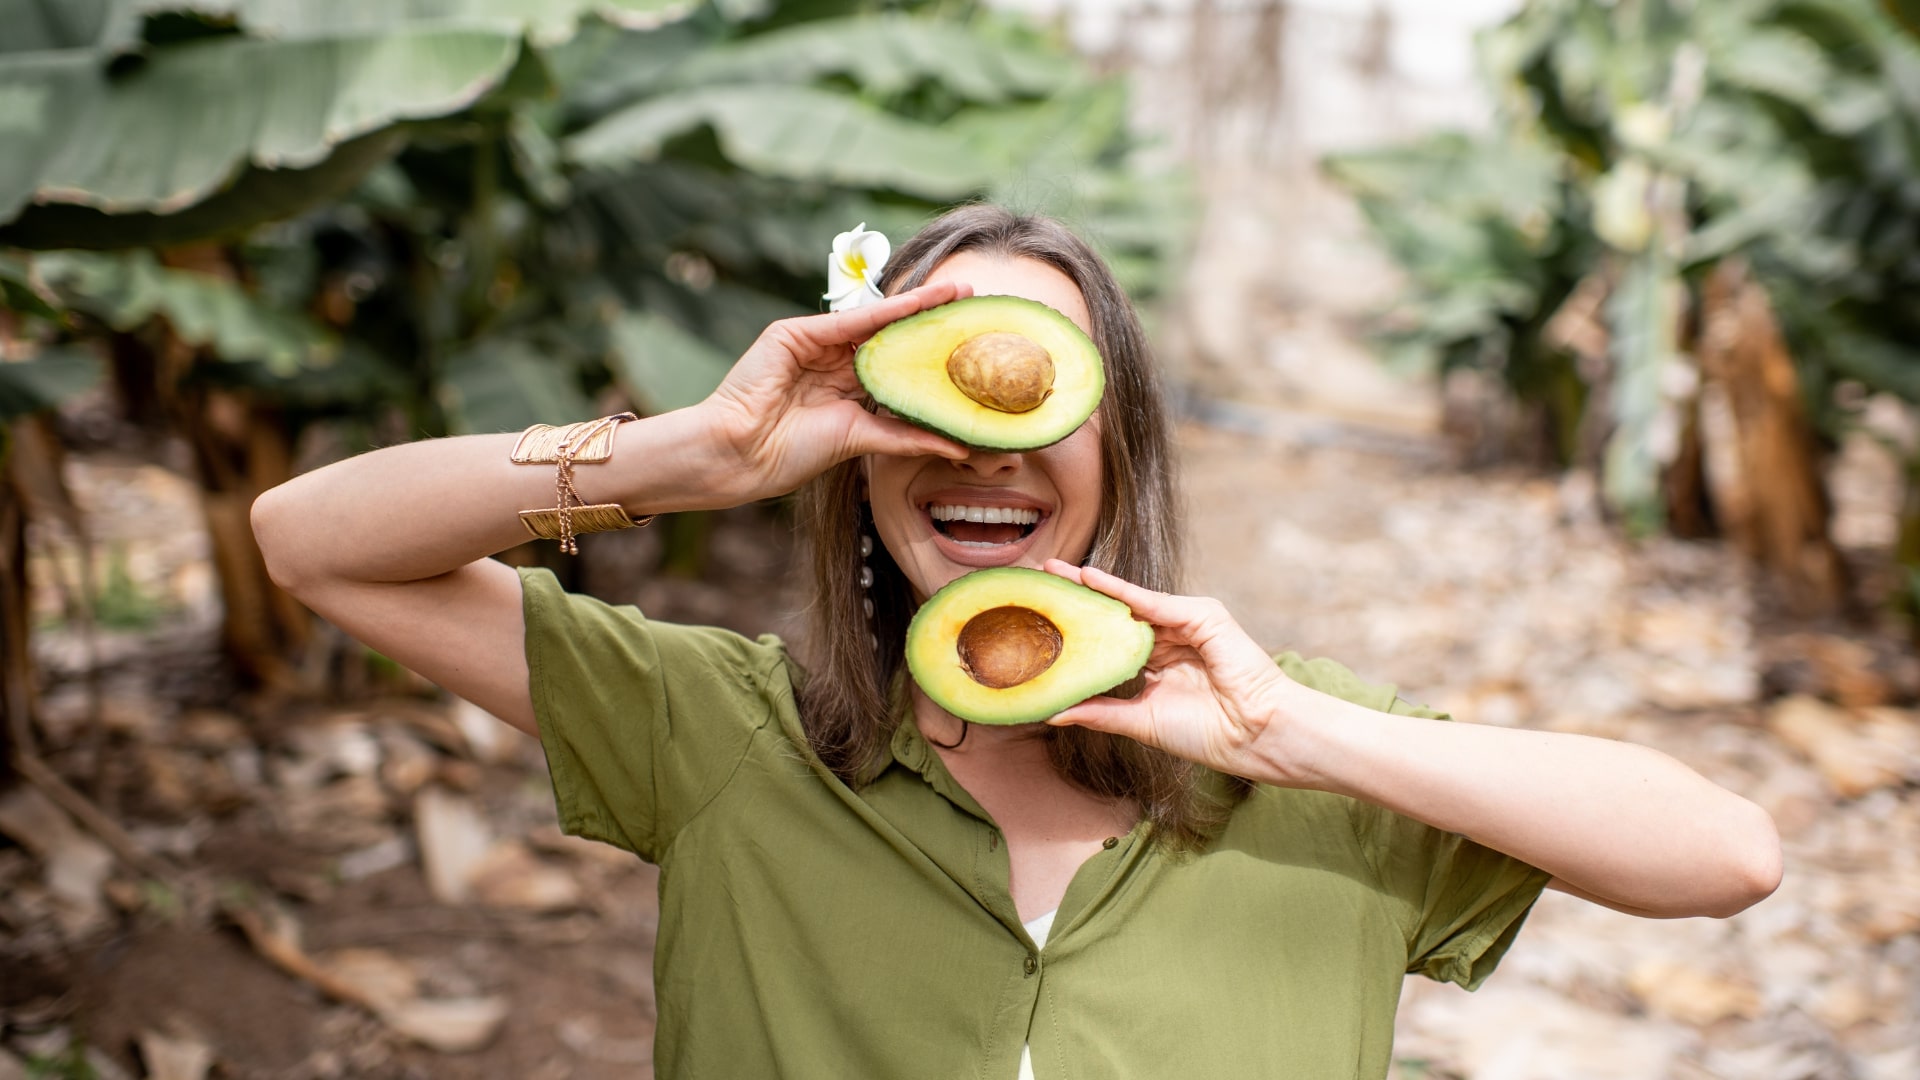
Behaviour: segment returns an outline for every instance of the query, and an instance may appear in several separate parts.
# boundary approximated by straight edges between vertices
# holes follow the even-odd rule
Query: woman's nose
[[[952,463],[958,468],[983,476],[1004,475],[1018,470],[1023,462],[1019,453],[996,451],[974,450],[968,456]]]

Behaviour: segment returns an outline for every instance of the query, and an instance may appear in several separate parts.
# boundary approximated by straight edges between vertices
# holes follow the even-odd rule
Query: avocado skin
[[[1071,320],[1049,306],[1023,298],[992,295],[965,298],[889,323],[860,346],[855,355],[855,374],[873,400],[904,420],[976,450],[1017,452],[1045,448],[1071,435],[1098,407],[1105,386],[1104,365],[1093,342]],[[1024,413],[1000,413],[967,397],[947,376],[946,363],[953,349],[968,338],[992,331],[1021,333],[1046,349],[1056,368],[1055,391],[1034,410]]]
[[[911,677],[929,698],[952,714],[979,724],[1012,725],[1039,722],[1124,682],[1136,675],[1151,654],[1155,634],[1149,624],[1136,620],[1124,603],[1055,575],[1019,566],[974,571],[948,584],[922,605],[908,628],[906,654]],[[975,682],[961,666],[956,645],[958,633],[975,614],[1004,606],[1020,606],[1041,613],[1061,631],[1062,653],[1043,673],[1021,685],[995,690]]]

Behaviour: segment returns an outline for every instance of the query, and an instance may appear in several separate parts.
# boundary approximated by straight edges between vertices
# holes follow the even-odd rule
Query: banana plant
[[[1911,7],[1900,0],[1732,0],[1714,5],[1653,0],[1533,0],[1481,39],[1481,59],[1504,115],[1495,133],[1332,159],[1328,171],[1355,191],[1388,250],[1410,271],[1416,300],[1387,321],[1384,342],[1430,364],[1476,366],[1501,374],[1519,397],[1553,406],[1566,398],[1529,377],[1544,356],[1583,383],[1582,439],[1560,444],[1601,469],[1609,502],[1637,529],[1701,525],[1691,492],[1701,487],[1700,396],[1707,327],[1741,325],[1766,340],[1776,324],[1802,392],[1779,400],[1831,440],[1849,422],[1843,382],[1920,401],[1919,264],[1912,257],[1920,232],[1920,48],[1888,18]],[[1448,183],[1465,171],[1513,169],[1518,145],[1546,155],[1536,174],[1553,178],[1514,214],[1492,214]],[[1820,439],[1793,437],[1805,445],[1790,456],[1817,496],[1781,498],[1802,507],[1796,530],[1819,529],[1819,557],[1777,556],[1835,568],[1818,487]],[[1747,294],[1703,285],[1725,268],[1764,291],[1766,318],[1716,319],[1715,297]],[[1488,257],[1523,219],[1548,243],[1513,248],[1515,258]],[[1795,492],[1803,485],[1767,476],[1766,490]],[[1733,515],[1729,507],[1706,507],[1706,525]]]
[[[163,246],[242,230],[338,196],[405,143],[409,125],[448,120],[488,103],[541,92],[547,84],[539,49],[564,42],[585,10],[632,20],[655,20],[680,6],[668,0],[448,0],[399,5],[363,0],[312,5],[268,0],[0,0],[0,99],[9,117],[0,140],[0,244],[34,248]]]
[[[421,0],[310,5],[278,0],[83,0],[77,5],[0,0],[34,21],[31,47],[0,53],[0,101],[55,101],[16,136],[0,129],[0,243],[42,252],[0,252],[6,296],[26,302],[25,282],[55,281],[69,314],[48,341],[111,338],[116,364],[160,351],[187,357],[167,422],[193,434],[212,532],[244,542],[244,501],[290,466],[292,443],[319,423],[346,449],[432,434],[504,430],[631,405],[655,413],[700,400],[769,320],[818,309],[831,236],[861,220],[901,237],[948,202],[987,195],[1076,217],[1147,297],[1178,240],[1179,190],[1136,169],[1118,83],[1094,77],[1042,33],[971,3],[850,0]],[[239,408],[265,436],[232,441],[195,420],[218,400],[223,416]],[[252,619],[273,604],[245,583],[224,583],[229,607]],[[269,650],[243,662],[267,681],[286,681]],[[76,247],[137,249],[112,256],[74,251]],[[36,71],[68,71],[69,88]]]

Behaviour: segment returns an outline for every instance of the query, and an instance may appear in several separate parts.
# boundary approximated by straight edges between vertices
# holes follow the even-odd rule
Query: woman
[[[636,515],[734,505],[800,488],[815,561],[815,662],[805,674],[776,640],[664,624],[561,591],[546,572],[516,572],[486,557],[525,538],[515,511],[554,502],[554,472],[508,463],[514,436],[469,437],[389,448],[320,470],[262,496],[255,527],[276,581],[369,644],[544,741],[565,828],[624,847],[661,866],[656,1067],[662,1077],[846,1077],[1385,1076],[1404,972],[1478,985],[1505,950],[1543,886],[1644,916],[1731,915],[1770,893],[1780,877],[1778,840],[1766,814],[1658,753],[1599,739],[1449,723],[1325,661],[1271,660],[1215,601],[1172,595],[1177,538],[1165,415],[1137,322],[1108,271],[1084,245],[1053,223],[974,206],[940,218],[899,251],[874,305],[772,325],[701,406],[612,427],[612,458],[572,472],[582,498]],[[900,675],[903,626],[916,603],[975,566],[1016,564],[1044,568],[1120,599],[1156,628],[1156,647],[1137,697],[1094,699],[1032,728],[972,727],[943,712]],[[1096,416],[1062,443],[1031,453],[976,453],[862,407],[851,347],[891,320],[973,293],[1010,293],[1052,305],[1088,331],[1106,359],[1110,389]],[[952,520],[970,506],[1021,509],[1015,523],[973,526]]]

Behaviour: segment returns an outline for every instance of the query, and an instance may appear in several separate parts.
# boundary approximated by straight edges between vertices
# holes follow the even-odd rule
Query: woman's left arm
[[[1601,738],[1430,720],[1378,712],[1307,688],[1288,678],[1215,600],[1154,593],[1100,571],[1053,561],[1046,568],[1121,600],[1157,631],[1142,693],[1131,700],[1096,698],[1069,709],[1049,721],[1118,733],[1227,773],[1270,785],[1323,790],[1357,798],[1473,840],[1549,872],[1559,889],[1622,911],[1647,917],[1730,916],[1769,896],[1781,879],[1781,853],[1775,824],[1765,811],[1656,750]]]

